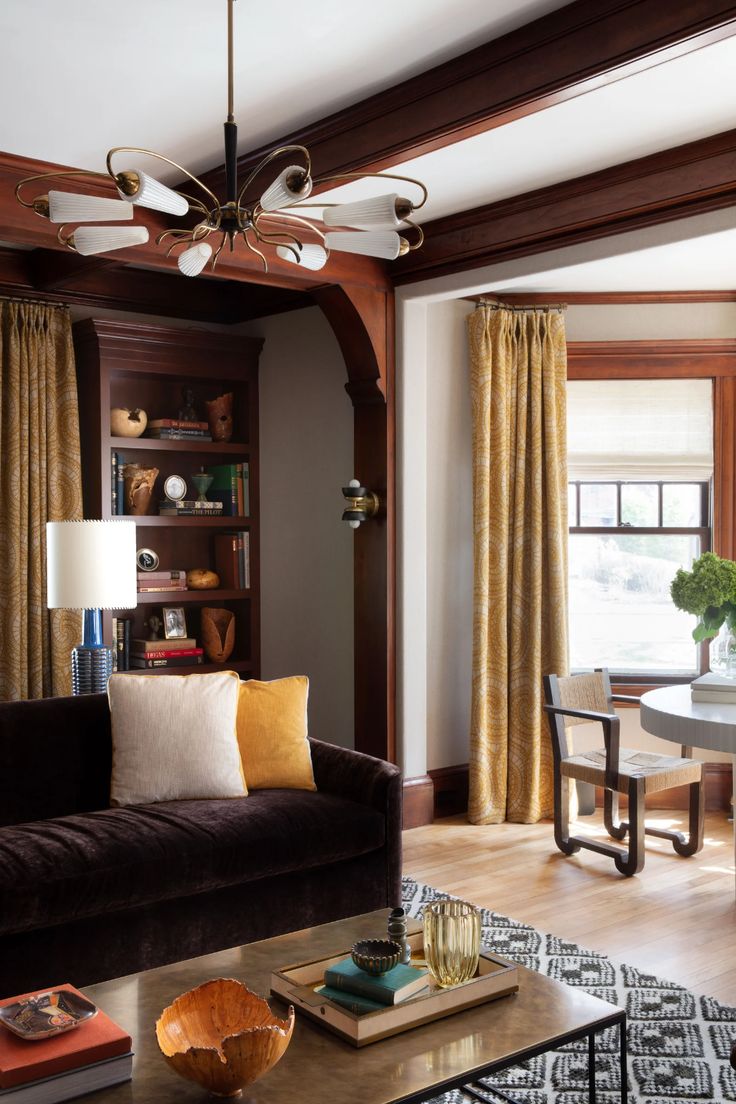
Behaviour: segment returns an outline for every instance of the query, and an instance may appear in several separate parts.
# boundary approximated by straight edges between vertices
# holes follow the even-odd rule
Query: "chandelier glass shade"
[[[224,125],[226,197],[222,202],[205,183],[169,158],[154,151],[133,147],[114,147],[106,154],[107,174],[83,170],[34,175],[19,182],[14,192],[20,204],[59,226],[56,238],[70,249],[86,256],[146,243],[150,235],[146,226],[87,225],[132,220],[138,206],[186,219],[185,225],[160,231],[155,244],[166,245],[167,257],[175,253],[180,272],[195,277],[209,265],[214,268],[225,245],[232,251],[237,240],[259,257],[265,271],[269,271],[267,254],[314,271],[324,267],[332,250],[391,260],[422,246],[423,232],[410,216],[427,201],[427,189],[420,181],[390,173],[343,173],[314,178],[309,150],[302,145],[288,145],[270,150],[240,185],[237,164],[237,131],[233,109],[233,0],[226,0],[228,15],[228,113]],[[315,187],[369,178],[402,182],[417,190],[413,200],[393,192],[343,204],[308,201]],[[52,189],[29,200],[23,190],[37,180],[88,177],[114,182],[115,198]],[[137,167],[118,168],[122,158],[151,157],[180,172],[198,191],[196,195],[170,188]],[[266,171],[288,158],[289,162],[270,183]],[[319,207],[322,220],[309,211]]]

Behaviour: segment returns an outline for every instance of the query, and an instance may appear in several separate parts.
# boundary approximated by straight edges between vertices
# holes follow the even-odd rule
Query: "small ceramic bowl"
[[[401,948],[399,944],[388,940],[368,940],[360,940],[354,944],[351,950],[353,962],[361,969],[368,973],[376,976],[386,973],[399,963],[401,955]]]

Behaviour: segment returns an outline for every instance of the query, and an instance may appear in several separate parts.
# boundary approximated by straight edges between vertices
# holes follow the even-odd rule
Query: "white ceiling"
[[[222,163],[222,124],[226,108],[226,0],[32,0],[0,0],[0,103],[11,106],[0,115],[0,149],[63,164],[102,170],[108,146],[125,144],[154,148],[198,172]],[[236,109],[241,151],[246,151],[563,6],[560,0],[375,0],[368,9],[340,0],[316,0],[272,8],[251,0],[235,4]],[[736,118],[736,37],[706,48],[397,167],[426,181],[432,196],[421,217],[426,221],[551,184],[731,128]],[[736,287],[734,237],[724,232],[686,250],[683,243],[591,263],[593,267],[545,270],[544,260],[507,290],[629,290]],[[329,195],[358,197],[363,187],[356,183]]]

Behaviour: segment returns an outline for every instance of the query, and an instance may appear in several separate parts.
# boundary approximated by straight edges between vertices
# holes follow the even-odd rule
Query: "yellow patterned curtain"
[[[46,521],[82,518],[81,468],[78,405],[70,319],[67,308],[0,300],[0,701],[34,698],[71,693],[70,651],[80,638],[81,614],[75,612],[46,610]]]
[[[534,822],[553,813],[551,745],[542,704],[542,674],[567,672],[567,553],[566,350],[564,316],[559,310],[517,311],[480,307],[468,317],[473,430],[474,553],[474,605],[469,816],[471,823]]]

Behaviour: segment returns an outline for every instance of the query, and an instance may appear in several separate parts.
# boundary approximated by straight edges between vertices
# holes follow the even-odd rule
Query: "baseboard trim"
[[[432,778],[428,775],[403,779],[403,829],[409,829],[433,823],[434,817],[434,787]]]
[[[435,769],[428,772],[434,787],[434,819],[467,812],[469,769],[467,763],[451,767]],[[706,762],[704,771],[706,812],[730,811],[733,780],[731,764],[726,762]],[[647,796],[647,809],[688,809],[688,787],[679,787]],[[603,790],[596,789],[596,806],[603,807]],[[626,799],[621,797],[621,807],[626,807]]]

